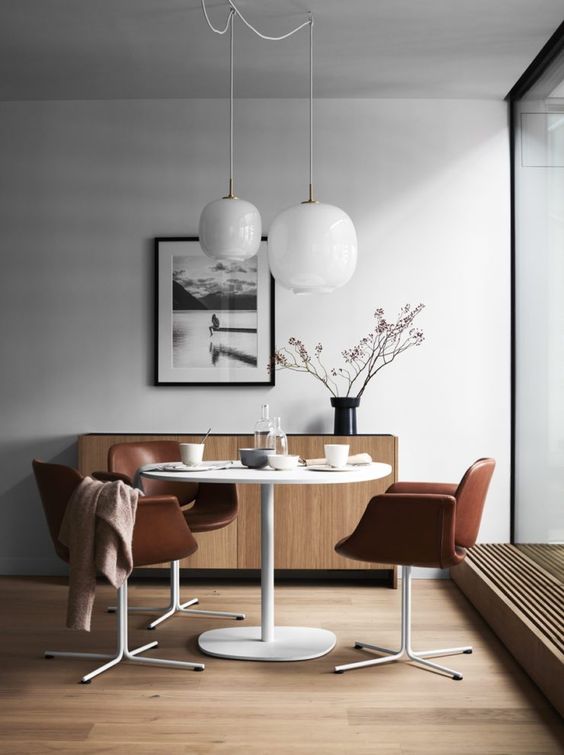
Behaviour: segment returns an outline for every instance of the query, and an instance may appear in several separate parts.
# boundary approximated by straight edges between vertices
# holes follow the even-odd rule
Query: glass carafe
[[[255,425],[254,436],[254,448],[265,448],[272,447],[268,445],[268,437],[273,427],[273,423],[269,416],[269,405],[264,403],[261,407],[261,417]]]
[[[287,437],[281,427],[281,417],[274,417],[272,421],[273,425],[267,439],[267,447],[272,448],[276,454],[287,455],[288,451],[288,444]]]

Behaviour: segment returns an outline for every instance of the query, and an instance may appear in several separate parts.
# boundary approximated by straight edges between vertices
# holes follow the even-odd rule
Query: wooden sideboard
[[[346,437],[323,435],[288,435],[289,451],[307,458],[324,457],[324,443],[350,443],[350,453],[368,452],[375,461],[391,464],[392,472],[387,478],[359,484],[341,485],[277,486],[275,511],[276,543],[275,565],[278,570],[390,570],[394,585],[396,572],[392,565],[358,562],[342,558],[334,552],[334,544],[353,530],[371,497],[382,492],[397,479],[398,438],[391,435],[361,435]],[[259,486],[242,484],[238,489],[240,510],[237,520],[227,527],[213,532],[198,534],[199,550],[184,564],[194,569],[258,569],[260,565],[260,514]],[[96,470],[107,470],[107,450],[115,443],[149,440],[171,439],[183,442],[199,442],[201,435],[182,435],[88,434],[79,436],[79,466],[81,473],[88,474]],[[254,445],[250,435],[217,435],[209,436],[206,442],[206,459],[237,459],[239,448]]]

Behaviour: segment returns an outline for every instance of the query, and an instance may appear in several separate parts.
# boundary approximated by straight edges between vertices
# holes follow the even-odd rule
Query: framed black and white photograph
[[[268,367],[274,348],[274,285],[268,266],[265,238],[256,257],[239,262],[213,260],[204,254],[197,238],[155,238],[156,276],[156,367],[155,384],[163,385],[274,385],[274,373]]]

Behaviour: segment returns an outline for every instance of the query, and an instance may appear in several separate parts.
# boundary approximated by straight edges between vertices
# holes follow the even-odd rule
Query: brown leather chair
[[[174,559],[186,558],[194,553],[198,546],[185,520],[176,498],[172,496],[147,496],[139,498],[133,534],[132,549],[134,566],[141,566]],[[33,460],[33,468],[53,544],[58,555],[65,562],[69,562],[69,550],[57,539],[68,501],[83,479],[79,472],[70,467]],[[130,651],[128,641],[127,610],[127,580],[118,591],[117,624],[117,651],[114,655],[75,652],[45,651],[45,658],[63,657],[81,659],[85,658],[107,660],[103,665],[82,677],[81,683],[90,683],[93,678],[123,661],[138,664],[170,667],[200,671],[204,669],[204,664],[142,657],[138,655],[157,646],[159,642],[153,642]]]
[[[238,511],[237,489],[235,484],[191,483],[160,481],[143,478],[143,491],[150,495],[161,495],[174,496],[182,507],[192,505],[183,511],[185,519],[193,533],[209,532],[225,527],[236,518]],[[159,440],[115,444],[108,451],[108,473],[96,472],[92,475],[99,479],[113,479],[117,476],[132,485],[138,470],[143,465],[154,463],[177,462],[181,459],[179,442],[171,440]],[[168,607],[131,607],[129,612],[163,612],[160,616],[148,625],[147,629],[155,629],[159,624],[177,614],[241,620],[245,618],[245,613],[193,609],[189,607],[199,602],[196,597],[184,602],[180,602],[180,572],[178,560],[172,560],[170,570],[170,601]]]
[[[358,641],[354,647],[370,650],[384,657],[336,666],[335,673],[341,673],[353,669],[399,661],[412,661],[430,670],[446,674],[457,680],[462,680],[462,674],[449,668],[430,662],[427,658],[473,652],[470,646],[430,651],[413,652],[411,645],[411,570],[413,566],[446,568],[455,566],[463,560],[467,549],[476,542],[486,496],[495,465],[494,459],[484,458],[478,460],[467,470],[459,484],[440,483],[400,482],[391,485],[385,493],[372,498],[354,532],[336,544],[335,549],[339,554],[352,559],[377,563],[402,564],[401,648],[397,651]]]

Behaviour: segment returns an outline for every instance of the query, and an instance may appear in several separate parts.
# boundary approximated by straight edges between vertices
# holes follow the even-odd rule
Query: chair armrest
[[[132,487],[132,481],[130,477],[124,474],[115,472],[100,471],[92,472],[90,476],[95,479],[103,482],[107,482],[122,481],[128,485]]]
[[[421,494],[436,494],[454,496],[459,484],[457,483],[414,482],[395,482],[386,491],[386,493]]]
[[[372,498],[354,532],[335,546],[337,552],[347,557],[362,561],[446,568],[461,562],[465,552],[457,552],[455,545],[455,511],[456,501],[453,496],[437,494],[410,494],[386,493]]]
[[[198,546],[186,521],[176,496],[139,496],[133,535],[133,558],[135,566],[142,566],[183,559],[191,555],[197,550]]]

